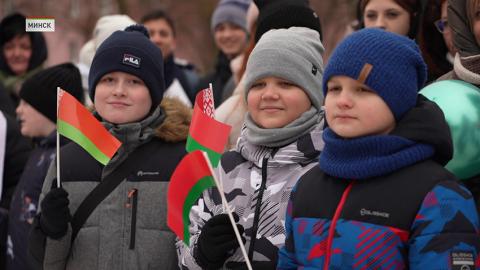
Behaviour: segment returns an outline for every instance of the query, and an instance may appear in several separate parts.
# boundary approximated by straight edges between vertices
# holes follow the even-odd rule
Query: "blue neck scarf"
[[[399,136],[389,135],[379,135],[360,137],[352,139],[344,139],[335,134],[330,128],[325,128],[323,135],[325,146],[320,156],[320,167],[326,174],[341,178],[354,180],[363,179],[385,175],[433,156],[434,152],[434,148],[430,145],[418,143]]]

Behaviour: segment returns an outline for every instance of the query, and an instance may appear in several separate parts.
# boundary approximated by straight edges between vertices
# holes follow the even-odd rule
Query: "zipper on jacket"
[[[263,195],[264,191],[266,187],[267,174],[267,170],[268,158],[264,157],[262,163],[262,181],[259,190],[257,199],[257,203],[255,207],[254,218],[252,229],[252,233],[250,239],[249,253],[248,256],[250,261],[252,262],[253,260],[254,247],[255,245],[257,232],[258,230],[258,225],[260,217],[260,213]]]
[[[325,260],[323,269],[328,270],[328,269],[330,262],[332,251],[333,239],[335,234],[335,230],[336,224],[339,218],[345,204],[345,202],[352,188],[353,184],[353,182],[351,182],[347,187],[343,193],[340,201],[335,211],[334,216],[330,225],[327,238],[327,244],[326,249]]]
[[[137,199],[138,194],[138,190],[134,188],[128,192],[126,207],[131,209],[131,224],[130,231],[131,229],[130,236],[130,240],[129,249],[134,249],[135,245],[136,229]]]

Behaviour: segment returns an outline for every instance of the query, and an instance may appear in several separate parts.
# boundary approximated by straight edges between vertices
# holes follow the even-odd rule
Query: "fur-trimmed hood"
[[[170,98],[164,97],[160,105],[166,114],[166,117],[162,124],[157,127],[155,131],[156,137],[168,142],[178,142],[186,140],[188,136],[188,131],[190,124],[192,113],[192,109],[183,104],[181,101],[175,98]]]

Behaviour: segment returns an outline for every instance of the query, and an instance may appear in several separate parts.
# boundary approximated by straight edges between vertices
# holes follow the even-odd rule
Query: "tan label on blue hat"
[[[373,65],[366,63],[363,67],[359,75],[357,80],[361,83],[364,84],[368,77],[370,73],[373,68]]]

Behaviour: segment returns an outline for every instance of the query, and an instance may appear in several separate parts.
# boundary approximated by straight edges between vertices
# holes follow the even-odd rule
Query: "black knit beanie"
[[[64,63],[43,70],[35,74],[24,82],[19,93],[21,99],[22,99],[28,103],[38,111],[55,123],[57,119],[57,86],[68,92],[83,104],[84,98],[84,94],[82,85],[80,72],[76,66],[70,63]]]
[[[116,31],[103,42],[98,49],[93,59],[88,78],[89,86],[89,94],[93,102],[94,101],[96,85],[102,77],[106,74],[117,71],[124,72],[138,77],[143,80],[149,91],[152,102],[152,106],[155,107],[159,105],[163,97],[165,86],[163,59],[160,49],[154,43],[150,41],[148,32],[144,26],[140,25],[133,25],[128,27],[123,31]]]
[[[253,0],[259,9],[259,13],[257,21],[257,27],[255,35],[256,44],[264,33],[272,29],[280,29],[294,27],[304,27],[312,29],[319,32],[321,39],[321,27],[318,15],[309,6],[308,0]]]

